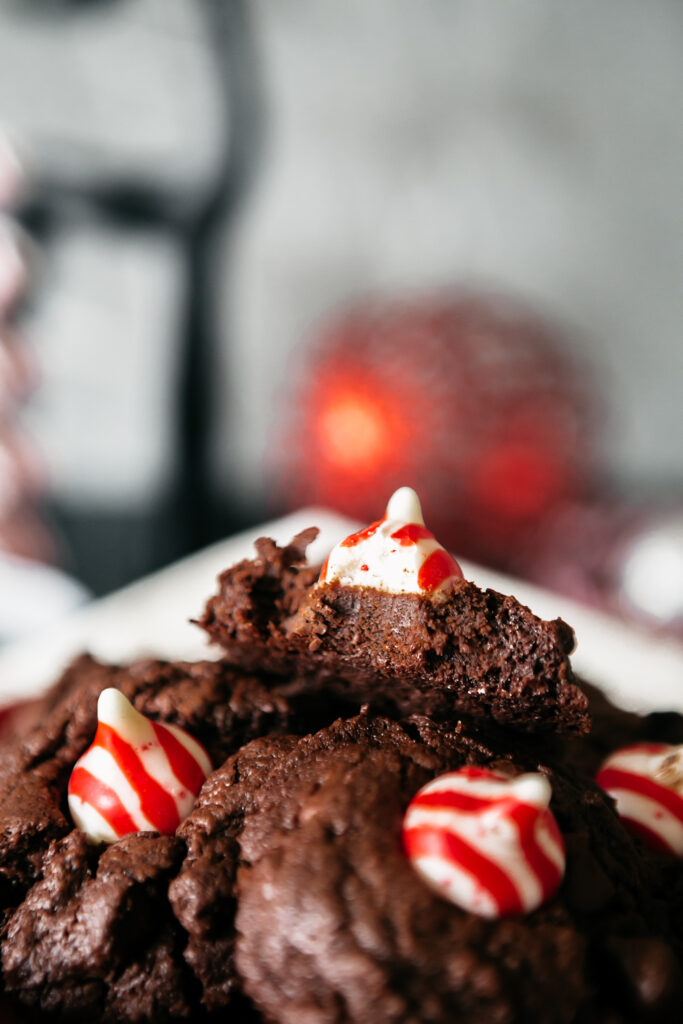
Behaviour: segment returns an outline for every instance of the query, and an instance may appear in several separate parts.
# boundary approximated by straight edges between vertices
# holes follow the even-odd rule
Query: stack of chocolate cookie
[[[5,746],[0,762],[0,892],[3,997],[20,1020],[144,1021],[215,1020],[293,1024],[485,1022],[583,1024],[678,1020],[682,1006],[683,876],[675,829],[683,792],[679,753],[683,723],[676,714],[643,719],[611,708],[573,677],[569,659],[574,635],[562,621],[543,622],[513,598],[474,587],[424,527],[414,495],[404,490],[393,497],[384,519],[338,545],[322,570],[304,562],[310,531],[283,548],[264,538],[256,544],[256,557],[226,570],[200,621],[222,654],[219,661],[104,666],[84,654],[46,696],[37,727]],[[631,751],[647,746],[657,779],[642,769],[617,777],[613,800],[593,779],[604,758],[625,746]],[[155,813],[165,800],[181,804],[190,791],[191,812],[167,835]],[[673,823],[653,842],[658,825],[645,819],[659,792]],[[648,793],[624,814],[625,775]],[[102,693],[120,691],[121,722],[105,715]],[[180,745],[205,766],[194,784],[180,755]],[[590,733],[589,695],[596,706],[596,732]]]

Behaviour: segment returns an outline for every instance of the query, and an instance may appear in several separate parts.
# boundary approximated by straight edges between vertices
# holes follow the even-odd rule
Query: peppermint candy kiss
[[[552,897],[560,885],[565,869],[564,844],[553,814],[548,808],[552,790],[548,780],[539,773],[524,774],[511,779],[488,770],[470,767],[438,777],[421,789],[410,803],[404,819],[403,832],[404,847],[414,868],[426,883],[444,897],[467,911],[487,918],[530,912]]]
[[[620,749],[608,757],[597,774],[596,781],[616,802],[616,808],[625,827],[651,847],[683,858],[683,747],[654,743],[642,743]]]
[[[393,594],[433,592],[449,579],[463,577],[461,567],[425,527],[419,499],[415,491],[408,487],[402,487],[394,493],[389,502],[384,517],[362,530],[346,538],[331,551],[320,575],[320,583],[338,582],[344,585],[370,587]]]
[[[101,693],[98,702],[98,725],[94,742],[76,763],[69,782],[68,803],[73,820],[92,842],[112,843],[130,833],[149,830],[171,835],[192,809],[197,794],[212,768],[206,750],[181,728],[154,722],[137,712],[121,692],[109,687]]]

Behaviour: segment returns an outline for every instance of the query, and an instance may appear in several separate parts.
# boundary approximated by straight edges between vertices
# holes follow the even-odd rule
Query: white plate
[[[300,530],[315,524],[322,532],[309,550],[311,561],[321,561],[332,545],[357,527],[357,523],[326,510],[307,508],[216,544],[79,611],[54,628],[0,651],[0,703],[35,696],[56,677],[69,660],[85,648],[102,659],[114,661],[148,655],[189,659],[215,656],[204,641],[202,632],[188,620],[199,615],[207,597],[213,592],[218,572],[252,553],[253,540],[264,534],[284,543]],[[514,594],[543,618],[562,617],[575,628],[578,644],[572,660],[577,672],[601,687],[616,703],[638,710],[673,709],[683,712],[683,646],[675,642],[654,638],[558,595],[465,561],[461,562],[466,576],[481,585]]]
[[[0,644],[8,639],[15,640],[38,629],[44,629],[71,613],[80,605],[84,604],[89,595],[84,588],[54,568],[0,552]]]

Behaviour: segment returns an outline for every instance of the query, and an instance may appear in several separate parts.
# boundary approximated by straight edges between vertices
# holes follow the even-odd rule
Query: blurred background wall
[[[273,501],[272,475],[286,417],[320,323],[369,294],[386,300],[456,287],[508,296],[559,327],[559,342],[594,388],[605,430],[594,442],[604,453],[601,478],[612,502],[678,503],[682,489],[681,206],[683,9],[678,0],[520,1],[480,0],[252,0],[0,1],[0,120],[20,157],[22,178],[6,211],[29,235],[18,247],[30,269],[21,302],[7,302],[7,321],[18,319],[41,378],[20,412],[5,415],[32,440],[46,470],[41,503],[63,565],[96,592],[113,587],[287,503],[286,489]],[[24,505],[36,504],[36,483],[25,487]]]
[[[683,141],[681,128],[683,9],[675,0],[605,0],[601,3],[495,2],[311,2],[253,4],[267,107],[267,132],[262,160],[232,255],[234,270],[226,297],[226,316],[235,327],[230,376],[241,383],[220,435],[226,465],[231,450],[238,459],[240,478],[260,490],[259,468],[264,441],[257,390],[272,394],[296,345],[328,309],[372,289],[391,291],[472,282],[510,291],[571,325],[573,342],[605,376],[610,414],[609,457],[614,472],[625,485],[661,485],[680,478],[683,375],[681,266]],[[270,373],[263,379],[266,352]],[[248,443],[234,444],[241,432]]]

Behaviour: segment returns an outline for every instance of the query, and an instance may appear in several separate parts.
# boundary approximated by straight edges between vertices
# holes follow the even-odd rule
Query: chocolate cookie
[[[640,721],[597,700],[596,733],[587,739],[587,699],[569,667],[574,634],[563,621],[544,622],[512,597],[478,589],[425,525],[417,493],[404,486],[391,495],[382,518],[339,541],[319,571],[305,564],[305,548],[316,532],[307,530],[284,548],[261,538],[256,555],[224,573],[200,623],[228,654],[225,662],[172,663],[149,660],[122,667],[102,665],[86,656],[75,662],[39,707],[38,725],[15,737],[0,758],[0,954],[4,996],[30,1020],[97,1021],[119,1024],[225,1020],[277,1024],[439,1024],[456,1020],[497,1024],[669,1024],[680,1015],[683,879],[677,854],[683,851],[683,805],[677,791],[683,768],[683,747],[649,743],[612,754],[613,746],[673,729],[673,718]],[[598,777],[615,802],[592,781],[605,753]]]
[[[94,738],[97,696],[105,687],[113,686],[123,691],[140,712],[187,729],[206,747],[215,765],[254,736],[294,729],[292,701],[277,692],[272,680],[265,684],[260,677],[236,671],[213,661],[191,664],[144,661],[125,667],[103,665],[84,654],[67,671],[46,698],[38,727],[4,748],[0,760],[0,907],[12,907],[31,883],[39,876],[42,858],[50,842],[65,835],[72,828],[65,810],[66,785],[74,764]]]
[[[183,727],[205,746],[215,766],[256,736],[312,729],[334,718],[339,706],[317,694],[314,683],[245,673],[218,662],[178,663],[143,661],[124,667],[104,665],[84,654],[68,670],[43,701],[39,725],[3,749],[0,758],[0,902],[5,926],[2,949],[5,986],[25,1004],[90,1020],[100,1013],[113,1020],[163,1020],[197,1006],[199,985],[182,957],[187,935],[174,916],[165,892],[187,853],[183,839],[148,835],[129,836],[108,849],[87,845],[83,836],[74,830],[66,805],[67,783],[75,763],[94,739],[98,694],[108,686],[122,690],[138,710],[153,719]],[[133,1013],[134,990],[140,988]]]
[[[2,946],[2,965],[6,991],[19,994],[22,1004],[65,1019],[115,1021],[161,1021],[192,1016],[196,987],[181,954],[185,936],[171,913],[166,894],[169,881],[178,868],[185,849],[179,839],[144,833],[130,835],[102,851],[88,844],[82,833],[75,831],[52,843],[44,859],[42,875],[10,920]]]
[[[222,666],[147,664],[111,670],[86,658],[49,698],[54,722],[23,745],[46,756],[26,769],[37,790],[47,763],[53,787],[43,800],[54,816],[54,839],[42,831],[33,862],[28,855],[12,891],[21,904],[8,916],[1,945],[5,990],[23,1005],[60,1019],[157,1022],[178,1019],[257,1020],[259,1011],[272,1021],[478,1021],[663,1020],[676,999],[677,961],[657,880],[600,792],[539,754],[538,741],[476,724],[448,727],[417,715],[400,723],[366,712],[307,736],[263,736],[242,747],[208,777],[192,812],[175,835],[133,834],[106,848],[89,846],[62,813],[68,764],[91,739],[94,697],[114,676],[146,713],[162,701],[165,713],[202,736],[199,715],[208,717],[203,738],[216,752],[229,746],[227,717],[217,726],[218,711],[236,692],[237,743],[249,733],[247,708],[271,709],[257,722],[274,730],[300,720],[285,696],[274,713],[272,692]],[[552,780],[554,810],[567,846],[567,874],[560,892],[551,902],[526,917],[485,921],[435,897],[410,867],[399,841],[405,805],[427,780],[461,765],[488,766],[508,774],[538,769]],[[209,714],[199,698],[205,686],[223,694]]]
[[[335,583],[315,585],[319,571],[305,565],[305,548],[316,534],[309,529],[282,549],[266,537],[256,542],[257,558],[243,561],[220,575],[218,593],[210,599],[199,623],[235,663],[247,666],[261,665],[277,671],[327,672],[331,689],[363,701],[390,700],[402,714],[425,713],[446,719],[461,714],[481,715],[529,731],[588,731],[588,702],[573,675],[568,657],[574,645],[573,631],[560,619],[545,623],[513,597],[482,589],[464,579],[452,578],[432,596],[387,593],[368,587],[352,587]]]
[[[647,866],[601,792],[557,767],[538,763],[532,746],[494,747],[461,727],[451,733],[420,717],[400,724],[362,715],[279,749],[270,769],[244,781],[246,818],[239,839],[236,963],[249,996],[275,1022],[436,1022],[459,1020],[540,1022],[673,1020],[680,998],[680,963],[671,941],[666,911]],[[435,895],[413,871],[401,846],[401,824],[408,800],[431,777],[464,764],[493,766],[504,771],[541,770],[552,782],[552,806],[566,844],[567,873],[560,891],[548,904],[526,916],[487,920],[468,913]],[[233,760],[234,785],[240,786],[240,763],[251,755],[249,746]],[[271,741],[258,741],[261,766],[265,764],[264,751]]]

